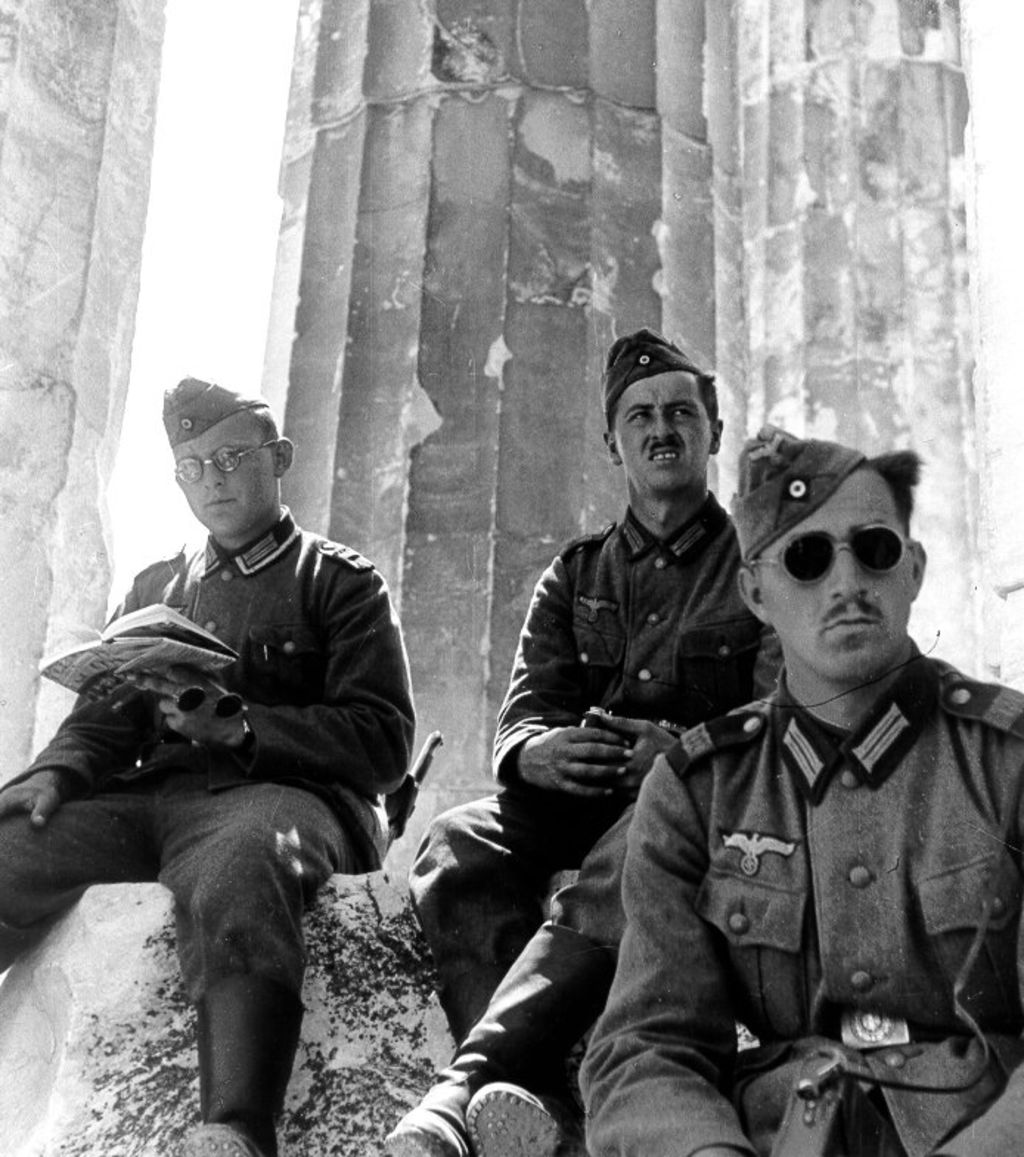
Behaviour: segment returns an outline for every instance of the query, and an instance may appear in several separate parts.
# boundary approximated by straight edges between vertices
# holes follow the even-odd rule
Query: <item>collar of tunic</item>
[[[815,805],[822,799],[837,768],[841,766],[850,769],[867,787],[876,788],[888,778],[915,742],[938,700],[938,676],[932,665],[924,661],[915,647],[914,655],[898,678],[856,728],[843,735],[819,722],[792,698],[783,681],[778,694],[773,719],[777,743],[783,760],[802,793]]]
[[[210,536],[206,545],[203,577],[207,577],[225,567],[233,569],[246,576],[257,573],[276,562],[288,549],[300,533],[288,507],[282,507],[282,513],[276,524],[256,539],[236,551],[227,551]]]
[[[655,537],[638,520],[631,509],[627,510],[621,529],[622,536],[627,545],[631,559],[636,559],[653,549],[661,549],[680,561],[689,561],[699,555],[728,522],[728,516],[710,491],[698,512],[663,541]]]

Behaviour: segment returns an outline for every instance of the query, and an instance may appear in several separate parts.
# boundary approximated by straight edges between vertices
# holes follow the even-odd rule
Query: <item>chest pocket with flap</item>
[[[326,658],[314,631],[305,623],[254,624],[249,631],[251,669],[255,683],[266,702],[272,702],[275,695],[289,703],[299,705],[322,701],[326,668]]]

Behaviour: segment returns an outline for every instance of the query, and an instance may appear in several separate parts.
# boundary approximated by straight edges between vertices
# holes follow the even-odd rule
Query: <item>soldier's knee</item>
[[[469,891],[473,879],[482,872],[491,880],[495,867],[495,858],[504,854],[488,835],[488,829],[493,826],[493,819],[481,805],[475,802],[452,808],[436,817],[428,827],[412,864],[409,880],[413,900],[417,907],[449,894],[456,897]]]

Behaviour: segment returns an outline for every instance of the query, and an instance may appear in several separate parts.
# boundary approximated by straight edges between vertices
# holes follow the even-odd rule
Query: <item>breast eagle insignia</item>
[[[743,873],[748,876],[756,875],[760,866],[760,857],[767,853],[773,853],[788,857],[793,853],[796,847],[795,843],[755,832],[750,833],[740,832],[726,833],[722,832],[723,845],[728,848],[735,848],[742,852],[740,867]]]
[[[617,610],[619,605],[617,602],[597,597],[593,597],[581,594],[577,596],[577,601],[588,609],[589,613],[588,617],[588,621],[592,623],[597,621],[599,611],[606,610],[613,612]]]

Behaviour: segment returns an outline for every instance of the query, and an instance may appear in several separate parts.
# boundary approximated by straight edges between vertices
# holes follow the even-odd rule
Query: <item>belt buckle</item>
[[[907,1022],[904,1018],[895,1018],[879,1012],[859,1010],[844,1010],[841,1017],[841,1042],[848,1047],[861,1050],[908,1044],[910,1040],[910,1034]]]

